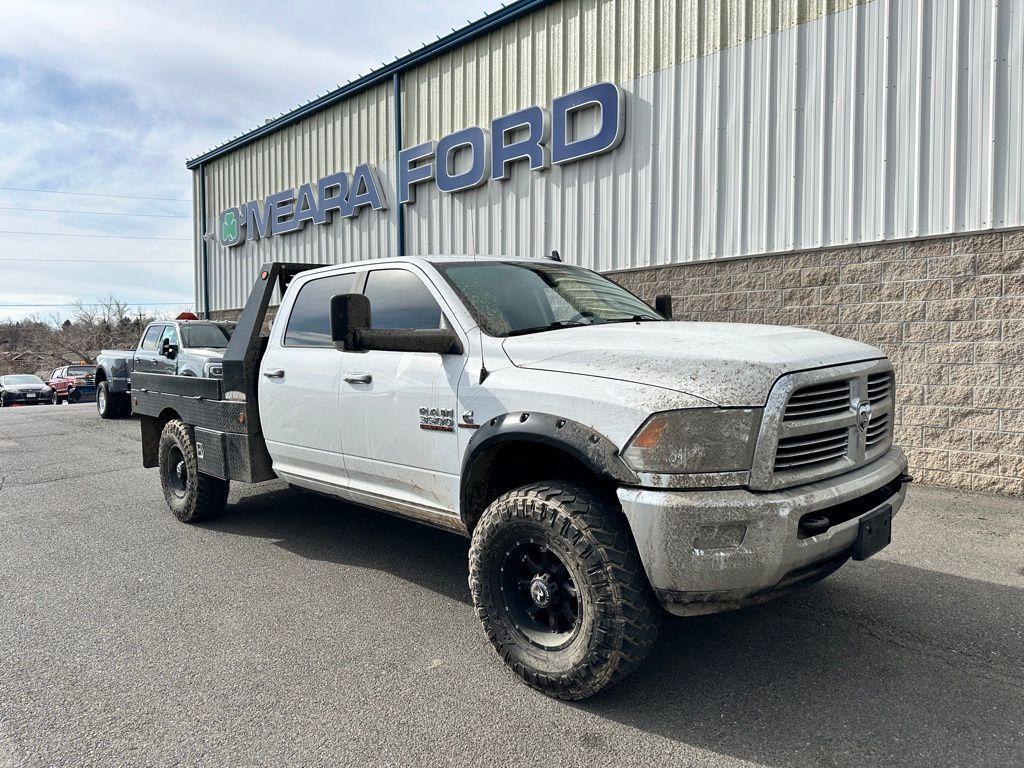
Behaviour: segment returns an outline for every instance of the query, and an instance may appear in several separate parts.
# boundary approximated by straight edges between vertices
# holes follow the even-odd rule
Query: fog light
[[[693,550],[701,550],[737,548],[745,538],[746,524],[726,524],[718,525],[701,526],[693,542]]]

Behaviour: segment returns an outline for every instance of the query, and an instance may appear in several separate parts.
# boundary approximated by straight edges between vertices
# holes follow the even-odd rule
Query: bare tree
[[[52,317],[46,322],[35,316],[23,320],[0,322],[0,374],[11,372],[43,371],[66,364],[93,361],[100,350],[134,347],[144,327],[156,317],[140,308],[133,309],[112,295],[92,304],[76,303],[69,318]]]

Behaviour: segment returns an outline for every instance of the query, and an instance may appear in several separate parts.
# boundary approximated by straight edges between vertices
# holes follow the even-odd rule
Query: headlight
[[[209,378],[221,378],[223,375],[223,368],[222,363],[206,363],[204,370],[205,376]]]
[[[703,473],[745,471],[750,469],[762,413],[761,409],[739,408],[698,408],[657,413],[651,416],[630,440],[622,454],[623,460],[636,471],[664,474]]]

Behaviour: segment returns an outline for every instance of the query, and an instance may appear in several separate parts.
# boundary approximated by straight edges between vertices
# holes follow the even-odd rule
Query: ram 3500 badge
[[[325,267],[264,264],[223,359],[223,380],[134,373],[131,398],[141,421],[144,466],[158,468],[168,507],[188,523],[224,511],[229,481],[258,482],[272,478],[471,536],[469,579],[474,605],[488,638],[507,665],[528,684],[558,698],[582,699],[627,676],[646,657],[657,635],[662,611],[691,616],[758,603],[832,573],[849,559],[865,559],[887,544],[909,480],[903,453],[892,444],[895,384],[890,362],[874,347],[808,330],[754,325],[673,322],[599,274],[553,261],[505,258],[409,257]],[[284,294],[269,338],[259,335],[275,287]]]

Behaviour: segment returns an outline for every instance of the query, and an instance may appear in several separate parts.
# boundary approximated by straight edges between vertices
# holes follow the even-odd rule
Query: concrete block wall
[[[669,266],[612,273],[608,275],[649,302],[659,293],[671,293],[677,319],[761,323],[803,326],[870,343],[883,349],[894,362],[897,381],[896,442],[906,450],[913,475],[922,483],[1024,496],[1024,230],[1012,231]]]

